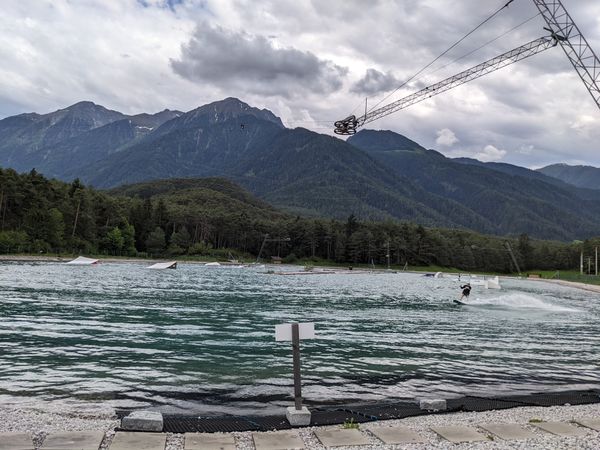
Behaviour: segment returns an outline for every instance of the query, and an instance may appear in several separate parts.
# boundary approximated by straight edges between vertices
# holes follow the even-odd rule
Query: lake
[[[600,295],[538,281],[501,279],[503,290],[487,290],[475,285],[471,297],[479,306],[456,306],[451,301],[459,296],[458,281],[451,277],[437,279],[409,273],[364,273],[285,276],[265,273],[265,268],[210,267],[182,263],[177,270],[153,271],[138,263],[102,263],[95,266],[75,267],[57,263],[1,262],[0,267],[0,403],[42,408],[60,405],[75,410],[101,404],[116,407],[153,407],[167,413],[232,414],[279,413],[292,403],[291,344],[274,340],[274,325],[289,322],[315,322],[316,339],[302,341],[303,393],[309,406],[408,399],[437,396],[488,395],[600,388]],[[302,270],[291,266],[274,270]]]

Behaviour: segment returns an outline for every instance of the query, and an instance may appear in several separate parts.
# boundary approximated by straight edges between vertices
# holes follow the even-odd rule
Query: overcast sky
[[[333,121],[363,110],[365,96],[372,106],[504,4],[507,0],[359,0],[3,0],[0,20],[0,118],[25,112],[46,113],[86,99],[123,113],[156,112],[166,108],[186,111],[232,95],[254,106],[272,110],[289,127],[304,127],[330,135]],[[370,124],[369,128],[390,129],[452,157],[463,156],[535,167],[557,162],[600,166],[600,111],[559,46]],[[508,8],[432,67],[426,75],[397,92],[382,104],[390,102],[545,34],[543,21],[532,0],[515,0]],[[596,0],[562,0],[593,48],[600,56],[600,3]],[[533,16],[531,21],[473,54],[447,65]]]

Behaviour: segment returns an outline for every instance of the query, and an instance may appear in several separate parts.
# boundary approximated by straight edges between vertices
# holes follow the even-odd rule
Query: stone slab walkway
[[[86,431],[82,431],[80,432],[73,432],[51,433],[45,438],[41,449],[44,450],[97,450],[101,444],[104,437],[104,432]]]
[[[187,433],[184,435],[185,443],[184,450],[235,450],[236,448],[235,441],[233,435],[225,433]]]
[[[463,425],[447,426],[454,421],[442,419],[450,416],[438,416],[443,421],[436,424],[419,423],[416,419],[403,422],[361,424],[360,429],[344,429],[340,426],[303,428],[283,431],[244,433],[200,433],[174,434],[147,432],[127,432],[107,433],[84,431],[79,432],[23,433],[0,433],[0,450],[100,450],[222,450],[273,450],[296,449],[320,450],[351,446],[357,449],[391,448],[396,445],[405,448],[428,448],[447,449],[454,446],[458,449],[517,448],[529,449],[570,448],[600,449],[600,417],[579,417],[574,423],[563,417],[561,422],[555,421],[532,423],[525,420],[521,423],[481,423],[471,420],[467,422],[462,418]],[[41,443],[41,447],[34,447],[34,443]]]
[[[110,446],[110,450],[164,450],[166,443],[166,435],[161,433],[124,432],[117,432]]]
[[[543,422],[531,424],[532,425],[552,434],[563,437],[584,436],[587,432],[584,428],[578,427],[567,423],[561,422]]]
[[[583,419],[579,420],[574,421],[583,426],[591,429],[600,432],[600,419],[591,419],[585,420],[587,419]]]
[[[305,448],[304,442],[299,436],[297,432],[291,431],[276,431],[278,432],[262,433],[253,433],[252,435],[256,450],[284,450],[288,449],[293,450],[297,449],[300,450]]]
[[[339,429],[337,430],[317,430],[315,434],[321,443],[327,448],[343,446],[356,446],[369,445],[370,443],[367,437],[357,429]]]
[[[532,438],[536,437],[534,433],[524,428],[517,424],[484,424],[478,426],[483,429],[504,440],[523,440]]]
[[[34,448],[33,442],[31,436],[25,433],[0,433],[0,450],[33,450]]]
[[[486,436],[480,433],[475,429],[471,427],[461,426],[441,426],[439,427],[431,427],[432,430],[443,438],[453,443],[463,443],[485,441],[489,440]]]
[[[379,439],[388,445],[393,445],[411,443],[420,443],[425,442],[425,439],[414,431],[407,427],[399,426],[393,427],[378,427],[368,428],[369,431]]]

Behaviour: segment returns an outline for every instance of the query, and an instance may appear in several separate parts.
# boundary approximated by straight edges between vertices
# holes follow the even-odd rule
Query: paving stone
[[[582,428],[574,426],[568,423],[560,422],[542,422],[540,423],[533,423],[532,425],[550,433],[555,435],[562,436],[583,436],[587,434],[586,430]]]
[[[431,427],[432,430],[443,438],[453,443],[475,442],[480,441],[487,441],[488,439],[486,436],[478,432],[473,427],[459,426],[440,426],[438,427]]]
[[[166,442],[166,435],[161,433],[126,432],[117,432],[109,448],[111,450],[164,450]]]
[[[576,424],[577,423],[587,428],[588,428],[592,429],[596,431],[600,431],[600,419],[579,419],[581,420],[576,420]]]
[[[338,430],[319,430],[314,432],[317,437],[325,447],[352,446],[369,445],[370,443],[366,436],[364,436],[358,429],[340,429]]]
[[[0,433],[0,450],[33,450],[34,448],[31,436],[26,433]]]
[[[233,435],[222,433],[185,433],[185,450],[235,450],[236,447]]]
[[[303,441],[296,432],[286,431],[278,431],[280,432],[262,433],[252,433],[256,449],[257,450],[275,450],[298,449],[304,449],[305,447]]]
[[[51,433],[44,439],[42,447],[43,450],[98,450],[104,436],[104,432],[88,431],[83,431],[79,432],[69,432]]]
[[[479,425],[481,428],[495,435],[504,440],[521,440],[533,438],[537,436],[530,431],[516,424],[505,424],[487,424]]]
[[[392,427],[378,427],[370,428],[369,431],[386,444],[391,445],[409,443],[419,443],[426,442],[426,440],[408,427],[398,426]]]

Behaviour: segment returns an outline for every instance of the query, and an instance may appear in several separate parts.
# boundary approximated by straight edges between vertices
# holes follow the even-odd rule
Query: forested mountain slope
[[[235,98],[228,98],[184,113],[166,110],[160,113],[128,116],[89,102],[83,102],[49,114],[25,114],[0,120],[0,164],[21,171],[37,170],[46,175],[68,181],[77,178],[98,188],[113,188],[119,185],[175,178],[221,177],[233,181],[274,206],[298,215],[344,219],[353,213],[359,220],[403,220],[426,225],[469,229],[499,235],[527,233],[534,237],[571,240],[600,234],[600,200],[595,191],[577,188],[538,172],[506,164],[450,159],[394,132],[363,130],[346,141],[300,128],[289,129],[270,111],[253,107]]]
[[[589,166],[577,165],[579,166],[572,166],[565,164],[554,164],[538,169],[538,172],[557,179],[580,188],[585,188],[597,190],[600,190],[600,168]]]

